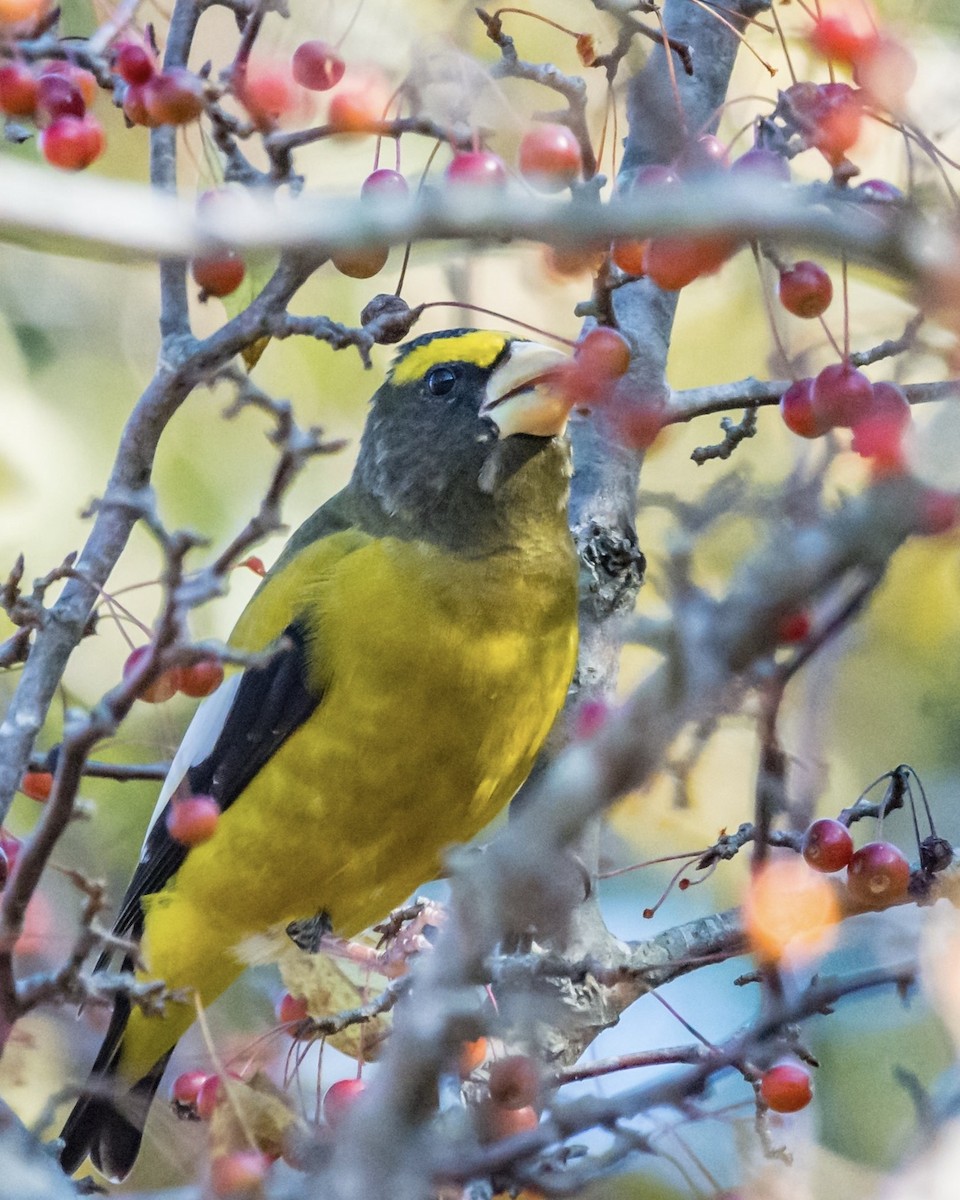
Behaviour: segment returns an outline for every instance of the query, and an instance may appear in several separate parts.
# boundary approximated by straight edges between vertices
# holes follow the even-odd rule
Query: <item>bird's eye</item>
[[[456,373],[449,367],[441,366],[433,369],[427,374],[426,381],[428,389],[433,395],[440,396],[448,394],[454,388],[457,378]]]

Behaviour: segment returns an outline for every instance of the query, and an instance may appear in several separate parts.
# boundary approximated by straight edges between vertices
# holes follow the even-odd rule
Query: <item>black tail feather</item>
[[[172,1050],[162,1057],[147,1074],[123,1094],[118,1094],[115,1079],[120,1049],[130,1012],[130,1000],[118,995],[104,1041],[97,1056],[85,1091],[80,1096],[60,1133],[63,1144],[59,1157],[62,1169],[71,1176],[89,1155],[95,1167],[112,1181],[119,1182],[129,1174],[137,1157],[150,1104],[156,1092]]]

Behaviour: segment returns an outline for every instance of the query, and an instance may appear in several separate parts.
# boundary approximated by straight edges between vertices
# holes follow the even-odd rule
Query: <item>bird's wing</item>
[[[118,936],[140,938],[143,926],[142,897],[159,892],[183,864],[188,848],[170,836],[165,819],[176,792],[185,782],[190,795],[212,795],[225,811],[291,734],[307,719],[323,698],[323,686],[318,681],[316,638],[307,618],[300,614],[305,581],[332,568],[342,557],[366,542],[366,536],[350,529],[336,501],[312,516],[291,540],[286,551],[246,608],[232,640],[243,649],[263,648],[282,638],[281,647],[263,667],[250,667],[225,681],[198,709],[173,760],[148,829],[139,862],[124,897],[113,930]],[[98,968],[109,958],[109,952],[100,957]],[[313,643],[308,662],[308,641]]]

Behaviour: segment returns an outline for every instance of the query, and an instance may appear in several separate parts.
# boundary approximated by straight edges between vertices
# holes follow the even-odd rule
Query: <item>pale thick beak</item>
[[[511,344],[509,355],[491,374],[480,410],[480,416],[487,416],[496,426],[501,439],[520,433],[543,437],[560,436],[564,431],[571,406],[564,394],[557,377],[559,368],[570,359],[563,351],[534,342],[516,341]]]

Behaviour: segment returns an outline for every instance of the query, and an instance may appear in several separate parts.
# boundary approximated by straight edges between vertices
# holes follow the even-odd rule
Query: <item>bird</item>
[[[429,333],[404,344],[372,399],[350,481],[295,531],[238,620],[228,643],[234,652],[259,657],[233,672],[196,712],[174,757],[114,926],[115,936],[139,944],[139,965],[128,954],[121,967],[190,998],[166,1000],[162,1016],[147,1016],[120,991],[91,1074],[61,1132],[59,1163],[72,1175],[88,1157],[99,1172],[116,1183],[127,1177],[137,1158],[150,1105],[177,1041],[194,1021],[197,1003],[207,1006],[244,971],[244,945],[300,921],[319,919],[323,928],[348,939],[382,919],[441,869],[445,849],[473,838],[505,807],[527,776],[565,701],[577,656],[577,559],[566,516],[572,462],[564,431],[571,403],[553,383],[568,358],[563,351],[507,333],[472,328]],[[171,837],[165,819],[170,806],[186,794],[214,796],[222,812],[210,839],[189,849]]]

